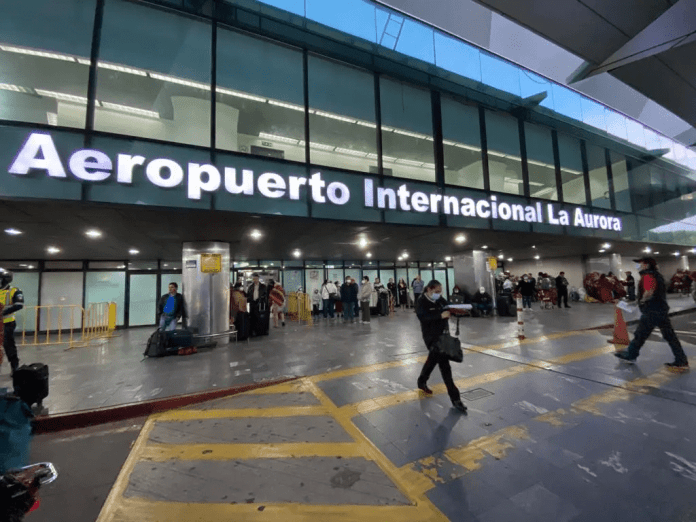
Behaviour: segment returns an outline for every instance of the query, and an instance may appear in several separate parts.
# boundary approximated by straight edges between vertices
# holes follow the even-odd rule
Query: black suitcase
[[[516,316],[516,309],[513,314],[513,309],[510,298],[504,295],[498,297],[496,302],[499,316],[507,317]]]
[[[175,348],[184,348],[193,346],[193,334],[191,331],[183,329],[176,330],[170,331],[165,332],[166,338],[166,349]]]
[[[269,335],[270,323],[270,314],[268,310],[258,312],[256,327],[256,335]]]
[[[249,338],[250,332],[250,314],[247,312],[238,312],[234,323],[237,333],[237,340],[245,340]]]
[[[13,374],[13,380],[14,394],[30,406],[34,404],[42,405],[42,401],[49,395],[49,367],[41,363],[35,363],[30,365],[23,365],[16,369]]]

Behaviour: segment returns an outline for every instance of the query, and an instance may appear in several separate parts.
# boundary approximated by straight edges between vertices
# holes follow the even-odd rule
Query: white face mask
[[[485,293],[485,289],[484,287],[480,287],[479,289],[480,293],[483,293],[481,294]]]
[[[433,293],[432,295],[431,293],[431,298],[435,301],[437,301],[441,296],[441,294],[439,293]]]

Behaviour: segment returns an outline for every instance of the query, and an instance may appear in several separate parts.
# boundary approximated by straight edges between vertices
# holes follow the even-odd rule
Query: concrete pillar
[[[679,267],[680,268],[684,270],[690,270],[689,265],[689,261],[688,256],[684,255],[685,256],[681,256],[680,260]]]
[[[615,254],[611,254],[610,263],[610,271],[614,273],[614,275],[623,280],[624,276],[622,265],[622,258],[620,254],[613,253]]]
[[[183,294],[188,315],[188,327],[197,334],[210,335],[220,334],[229,330],[230,274],[230,248],[229,243],[221,242],[185,242],[182,248],[182,278]],[[227,344],[229,337],[223,336],[217,339],[218,344]]]
[[[491,272],[488,271],[486,262],[489,255],[486,251],[475,250],[471,252],[458,255],[453,257],[453,263],[455,279],[455,284],[465,291],[473,295],[480,287],[484,287],[491,296],[495,296],[495,290],[494,281]]]

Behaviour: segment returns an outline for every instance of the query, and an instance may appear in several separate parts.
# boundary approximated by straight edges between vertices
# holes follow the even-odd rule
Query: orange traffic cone
[[[627,346],[630,342],[629,336],[626,323],[623,317],[622,310],[615,306],[615,313],[614,330],[613,339],[607,341],[616,345],[617,351],[623,350],[623,346]]]

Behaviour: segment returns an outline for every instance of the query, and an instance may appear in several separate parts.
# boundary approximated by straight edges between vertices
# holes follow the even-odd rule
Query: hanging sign
[[[200,265],[200,269],[202,273],[220,273],[222,270],[222,254],[201,254]]]

